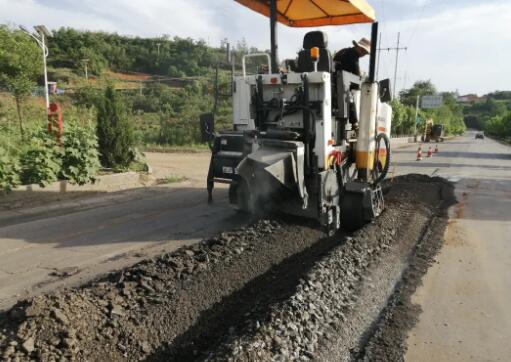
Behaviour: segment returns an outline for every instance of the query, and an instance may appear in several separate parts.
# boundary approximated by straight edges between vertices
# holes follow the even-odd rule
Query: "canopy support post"
[[[377,41],[378,37],[378,22],[374,22],[372,23],[371,34],[371,50],[370,54],[369,75],[369,80],[370,82],[374,82],[376,80],[375,77],[376,59],[376,55],[378,47]]]
[[[271,49],[271,67],[273,73],[278,73],[278,54],[277,31],[277,0],[270,0],[270,27]]]

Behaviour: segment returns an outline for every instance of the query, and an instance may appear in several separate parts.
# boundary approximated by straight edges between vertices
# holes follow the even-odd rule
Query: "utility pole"
[[[420,96],[418,95],[417,94],[416,103],[415,117],[414,122],[414,136],[418,135],[417,134],[417,122],[418,116],[419,104]]]
[[[398,58],[400,47],[399,48],[400,38],[400,32],[398,32],[397,39],[396,54],[396,58],[394,76],[394,80],[393,85],[394,83],[393,92],[393,98],[395,98],[395,94],[397,86],[396,84],[397,76]]]
[[[156,43],[157,47],[157,54],[160,55],[160,47],[161,43]]]
[[[398,61],[399,51],[403,50],[407,51],[407,47],[400,47],[400,34],[398,31],[397,39],[397,43],[396,47],[378,48],[378,62],[379,60],[379,52],[383,50],[392,51],[396,51],[395,69],[394,72],[394,80],[392,85],[393,93],[393,98],[395,98],[395,94],[397,86],[396,85],[397,75]]]
[[[231,60],[231,55],[230,44],[228,41],[226,44],[226,58],[228,64]]]
[[[88,65],[89,59],[83,59],[82,61],[84,62],[85,76],[86,80],[88,80]]]

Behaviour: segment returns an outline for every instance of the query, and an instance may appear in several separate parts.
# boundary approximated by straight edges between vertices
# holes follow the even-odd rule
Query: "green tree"
[[[393,110],[394,112],[392,128],[394,133],[410,133],[414,129],[415,109],[417,97],[427,95],[434,95],[438,94],[436,88],[429,79],[426,81],[416,81],[411,89],[406,89],[400,92],[400,102],[393,101]],[[448,92],[441,93],[443,100],[443,105],[435,109],[423,109],[419,110],[419,120],[417,127],[419,133],[423,131],[425,126],[425,121],[432,118],[434,123],[443,125],[446,134],[462,134],[465,130],[465,124],[463,120],[463,108],[457,103],[453,94]]]
[[[98,103],[97,122],[97,132],[100,156],[101,164],[106,167],[117,167],[126,168],[134,159],[135,155],[134,148],[135,138],[132,123],[126,113],[125,106],[122,101],[117,95],[113,86],[108,86],[105,91],[104,98]]]
[[[6,25],[0,25],[0,84],[10,91],[13,95],[15,99],[19,123],[21,137],[23,140],[24,134],[24,130],[22,112],[21,108],[24,100],[31,92],[36,84],[36,80],[42,69],[41,52],[37,44],[28,36],[21,31],[9,29]]]
[[[496,115],[492,117],[486,122],[485,127],[485,131],[489,134],[498,138],[503,139],[511,139],[511,111],[510,111],[503,115]]]
[[[136,37],[129,37],[103,32],[83,32],[68,28],[62,28],[55,31],[50,44],[51,60],[51,65],[58,67],[68,67],[73,68],[81,74],[83,73],[83,58],[89,59],[89,67],[92,73],[98,74],[105,66],[115,70],[126,71],[135,71],[156,74],[168,75],[178,77],[203,75],[207,73],[209,67],[215,64],[220,57],[225,58],[225,51],[219,48],[211,48],[203,41],[195,41],[189,38],[170,37],[166,36],[162,37],[145,39]]]
[[[403,104],[411,106],[415,106],[416,104],[417,96],[431,95],[435,95],[437,92],[436,88],[430,80],[423,81],[416,81],[410,89],[402,90],[399,95],[400,100]]]
[[[391,132],[395,135],[410,135],[414,133],[415,129],[415,107],[405,105],[395,98],[391,103],[392,111],[392,128]]]

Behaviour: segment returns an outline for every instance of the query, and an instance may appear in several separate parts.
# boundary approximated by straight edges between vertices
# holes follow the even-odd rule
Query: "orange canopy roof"
[[[312,27],[332,25],[342,25],[358,23],[370,23],[375,21],[375,10],[364,0],[276,0],[277,4],[277,20],[281,23],[293,27]],[[270,16],[270,8],[268,0],[234,0],[239,3],[255,11],[268,17]]]

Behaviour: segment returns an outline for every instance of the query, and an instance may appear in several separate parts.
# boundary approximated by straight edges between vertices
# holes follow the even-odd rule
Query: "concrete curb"
[[[414,143],[417,143],[416,138],[413,136],[405,136],[401,137],[391,137],[390,141],[391,143],[391,148],[400,147],[406,146],[406,145]]]
[[[416,142],[414,136],[403,136],[401,137],[391,137],[391,142],[404,143],[412,143]]]

